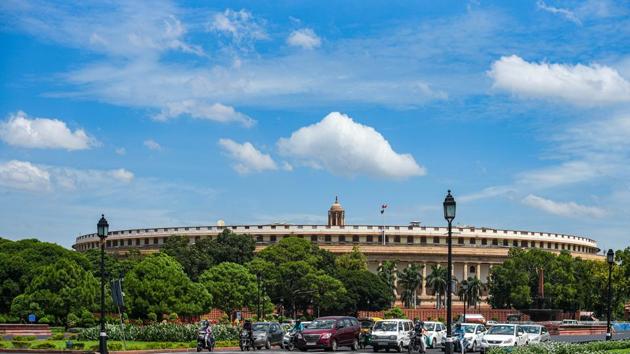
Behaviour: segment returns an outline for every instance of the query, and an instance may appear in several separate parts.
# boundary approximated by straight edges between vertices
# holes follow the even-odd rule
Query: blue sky
[[[193,224],[210,225],[223,218],[228,224],[285,222],[296,223],[325,223],[327,209],[337,194],[346,210],[347,223],[381,223],[379,206],[387,202],[386,224],[406,224],[412,220],[431,225],[443,225],[441,205],[447,189],[452,189],[458,203],[458,224],[577,234],[596,239],[602,248],[628,246],[630,201],[630,12],[625,2],[599,1],[429,1],[259,2],[255,1],[147,2],[91,2],[80,5],[40,1],[9,1],[0,4],[0,236],[14,239],[34,237],[70,246],[77,235],[92,232],[101,213],[105,213],[113,229]]]

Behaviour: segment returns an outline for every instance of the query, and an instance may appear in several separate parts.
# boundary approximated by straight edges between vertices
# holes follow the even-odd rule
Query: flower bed
[[[198,328],[196,325],[186,324],[159,323],[144,326],[128,325],[124,325],[124,329],[119,325],[106,325],[107,334],[110,340],[120,340],[154,342],[186,342],[196,340]],[[216,341],[223,341],[238,340],[239,331],[236,327],[224,325],[215,325],[213,328],[213,333]],[[80,330],[78,340],[98,340],[99,332],[99,326]]]
[[[536,344],[520,347],[510,348],[510,352],[514,354],[601,354],[606,353],[611,350],[630,349],[630,340],[623,340],[621,341],[599,341],[581,344],[556,342],[551,342],[540,344]],[[494,348],[488,354],[501,354],[506,352],[506,349]]]

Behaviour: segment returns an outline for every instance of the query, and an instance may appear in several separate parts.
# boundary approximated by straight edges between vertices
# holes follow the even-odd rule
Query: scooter
[[[416,331],[412,331],[410,340],[408,348],[408,353],[411,354],[415,352],[420,353],[426,353],[426,340],[424,334],[418,333]]]
[[[239,346],[241,351],[247,351],[251,350],[254,351],[255,347],[252,341],[253,338],[251,337],[249,332],[245,330],[243,330],[240,335],[240,339]]]
[[[214,348],[215,342],[215,341],[211,332],[210,334],[209,331],[210,330],[201,328],[198,332],[197,341],[197,352],[201,352],[204,349],[208,349],[209,352],[212,352]]]
[[[300,332],[298,331],[291,331],[288,343],[284,346],[287,351],[291,351],[295,350],[296,347],[297,337]]]

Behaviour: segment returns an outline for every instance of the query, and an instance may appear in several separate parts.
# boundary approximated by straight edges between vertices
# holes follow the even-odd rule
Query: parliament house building
[[[395,261],[399,270],[411,264],[423,265],[423,286],[419,290],[421,299],[430,301],[434,299],[431,288],[427,289],[425,282],[432,266],[437,264],[447,267],[447,226],[426,226],[416,222],[405,225],[349,225],[345,223],[345,211],[336,199],[328,211],[328,221],[326,225],[302,225],[286,224],[240,225],[188,226],[151,228],[110,231],[105,246],[107,252],[123,254],[134,248],[143,253],[155,253],[170,235],[187,236],[192,243],[204,238],[214,238],[227,228],[235,233],[249,235],[256,241],[257,251],[273,244],[285,237],[297,237],[305,239],[335,254],[349,253],[356,245],[367,256],[369,269],[375,273],[381,261],[390,260]],[[474,276],[486,284],[490,269],[506,259],[510,248],[539,249],[556,253],[567,251],[577,258],[604,260],[595,240],[586,237],[556,233],[518,230],[505,230],[486,227],[465,226],[453,226],[453,274],[459,281]],[[95,234],[86,234],[76,238],[73,248],[80,252],[99,248],[99,237]]]

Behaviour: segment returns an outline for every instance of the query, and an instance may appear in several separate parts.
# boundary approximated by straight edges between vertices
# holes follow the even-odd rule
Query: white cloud
[[[123,147],[119,148],[116,148],[115,151],[116,154],[122,156],[126,154],[126,149]]]
[[[267,170],[276,170],[277,166],[271,156],[263,153],[258,150],[249,142],[247,142],[240,144],[230,139],[220,139],[219,144],[235,162],[233,168],[240,174],[246,174],[252,172],[259,172]]]
[[[459,196],[457,200],[463,202],[469,202],[489,198],[511,194],[518,192],[514,187],[510,186],[491,186],[484,189],[478,192]]]
[[[34,164],[27,161],[12,160],[4,163],[0,163],[0,186],[12,189],[35,191],[80,190],[96,189],[106,187],[110,187],[117,184],[127,184],[133,181],[134,177],[133,173],[125,169],[101,170],[84,170],[66,167],[51,166]]]
[[[29,118],[26,113],[20,111],[10,115],[7,121],[0,123],[0,139],[9,145],[27,148],[56,149],[77,150],[88,149],[97,144],[95,140],[87,135],[84,130],[78,129],[73,132],[67,126],[65,122],[56,119],[42,118]]]
[[[336,112],[331,112],[321,121],[315,124],[301,128],[293,133],[290,137],[280,139],[277,144],[281,153],[311,167],[325,169],[334,174],[340,175],[351,176],[362,174],[387,178],[404,178],[426,174],[425,168],[417,164],[413,157],[409,154],[400,154],[394,151],[388,141],[378,132],[374,128],[357,123],[346,115]]]
[[[564,17],[568,20],[578,25],[582,25],[582,24],[576,13],[572,11],[567,9],[559,8],[547,5],[544,1],[540,0],[537,3],[537,8],[551,13],[560,15]]]
[[[143,141],[143,145],[147,148],[151,150],[157,151],[162,149],[161,145],[155,141],[151,139],[150,139]]]
[[[44,191],[50,189],[50,175],[48,171],[32,164],[29,162],[12,160],[5,163],[0,163],[0,186],[16,189],[34,191]]]
[[[579,64],[575,65],[540,63],[530,63],[515,55],[502,57],[493,63],[488,75],[494,80],[493,87],[497,89],[508,91],[521,96],[546,99],[561,99],[579,105],[587,105],[608,104],[622,102],[630,102],[630,83],[614,69],[606,66],[596,64],[588,65]]]
[[[597,207],[580,205],[574,202],[558,202],[531,194],[530,194],[521,201],[526,205],[542,210],[548,213],[568,217],[590,217],[599,218],[605,216],[605,211],[602,209]]]
[[[296,46],[301,47],[305,49],[311,49],[319,47],[321,44],[321,40],[313,30],[309,28],[305,28],[293,31],[287,38],[287,43],[292,46]]]
[[[227,8],[224,12],[215,14],[208,26],[208,30],[223,34],[231,38],[236,46],[247,48],[253,46],[254,41],[268,39],[268,35],[265,30],[263,21],[256,18],[250,12],[243,9],[236,11]]]
[[[154,118],[158,120],[165,120],[186,114],[197,119],[204,119],[216,121],[224,123],[231,122],[237,122],[246,127],[250,127],[255,124],[255,120],[245,114],[238,112],[232,107],[224,105],[219,103],[209,104],[199,102],[196,100],[188,99],[186,100],[166,103],[166,107],[157,115]]]
[[[606,175],[610,172],[610,167],[600,163],[596,164],[586,161],[578,160],[580,161],[571,161],[565,162],[560,165],[542,169],[525,172],[519,175],[518,182],[537,188],[544,188],[560,186],[588,181],[594,178]]]

